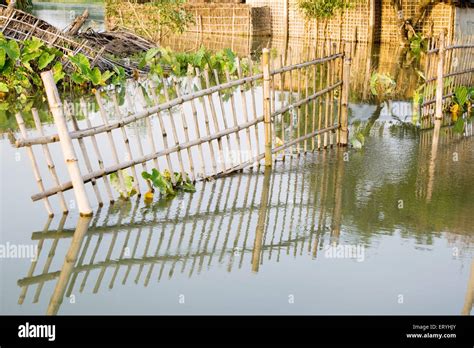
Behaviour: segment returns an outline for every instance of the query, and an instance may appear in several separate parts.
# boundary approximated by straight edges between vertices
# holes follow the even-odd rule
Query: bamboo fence
[[[110,203],[118,199],[111,188],[110,174],[118,173],[120,190],[124,192],[124,176],[130,169],[133,182],[139,194],[144,191],[144,181],[138,173],[138,167],[147,172],[151,167],[161,171],[179,172],[195,181],[221,177],[237,171],[261,165],[264,158],[267,166],[288,156],[325,148],[338,144],[343,146],[347,145],[347,105],[349,81],[350,56],[339,51],[335,45],[328,44],[325,50],[313,53],[313,57],[302,63],[285,65],[281,56],[270,57],[269,51],[264,49],[263,73],[243,75],[240,60],[236,58],[238,79],[231,78],[230,72],[219,74],[215,71],[195,71],[185,79],[165,78],[157,84],[150,81],[132,81],[123,89],[96,93],[95,100],[76,103],[60,100],[50,72],[43,73],[42,77],[46,87],[50,109],[54,116],[57,133],[42,134],[42,124],[37,125],[39,134],[33,136],[22,131],[16,142],[16,147],[25,147],[31,154],[33,168],[40,191],[32,196],[33,201],[43,200],[49,215],[53,214],[50,196],[61,196],[72,188],[81,214],[90,215],[92,211],[89,196],[95,195],[99,207],[104,203],[104,190]],[[56,168],[51,158],[47,159],[35,157],[34,147],[40,146],[45,150],[59,145],[64,156],[62,163],[69,170],[69,175],[56,176],[50,171],[54,181],[47,187],[43,180],[41,167]],[[23,115],[17,114],[18,124],[22,123]],[[99,113],[89,113],[95,107]],[[128,103],[119,103],[125,98]],[[252,62],[249,71],[253,71]],[[66,174],[62,166],[61,173]]]
[[[442,120],[442,125],[450,125],[453,121],[450,111],[456,88],[461,86],[472,87],[474,84],[474,42],[472,37],[462,37],[449,43],[445,38],[444,32],[438,38],[430,40],[425,65],[425,83],[422,90],[423,99],[420,105],[421,111],[421,129],[432,128],[436,119]]]

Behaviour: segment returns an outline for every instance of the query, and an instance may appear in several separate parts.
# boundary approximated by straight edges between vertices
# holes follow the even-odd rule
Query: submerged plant
[[[195,187],[187,174],[186,173],[184,178],[181,173],[176,172],[172,173],[166,170],[162,173],[154,168],[151,173],[145,172],[142,173],[142,177],[147,180],[152,190],[148,192],[145,196],[145,200],[150,200],[153,198],[153,194],[154,188],[158,189],[161,194],[165,197],[172,197],[176,196],[177,192],[181,191],[188,192],[194,192],[196,191]]]
[[[127,199],[137,194],[134,184],[134,178],[128,174],[124,169],[119,172],[111,173],[109,177],[110,177],[110,182],[113,188],[120,194],[120,198]],[[120,179],[123,179],[124,188],[121,186]],[[120,178],[119,175],[122,177]]]

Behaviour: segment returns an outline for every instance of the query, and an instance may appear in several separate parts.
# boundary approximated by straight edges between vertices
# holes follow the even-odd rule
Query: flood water
[[[5,314],[410,314],[471,314],[474,289],[474,241],[472,213],[474,206],[474,138],[452,137],[448,131],[443,131],[438,149],[433,153],[429,132],[420,132],[402,121],[411,121],[411,104],[405,100],[380,105],[359,100],[357,87],[353,87],[350,120],[368,123],[366,145],[361,149],[331,149],[284,157],[270,172],[261,167],[214,181],[198,183],[194,194],[181,194],[172,200],[162,200],[150,207],[135,198],[96,210],[91,220],[80,218],[74,208],[68,216],[48,219],[42,203],[32,203],[29,197],[37,191],[26,152],[13,147],[5,134],[0,135],[0,245],[5,250],[9,246],[31,248],[38,259],[0,254],[0,313]]]

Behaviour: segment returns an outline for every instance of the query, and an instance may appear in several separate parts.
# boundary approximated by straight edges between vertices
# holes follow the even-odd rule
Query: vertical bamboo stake
[[[90,173],[93,171],[90,159],[88,155],[86,147],[83,139],[78,137],[78,141],[81,152],[83,156],[87,171]],[[103,206],[103,203],[101,195],[97,185],[97,181],[94,177],[91,181],[91,182],[99,207]],[[79,127],[76,116],[73,114],[71,114],[72,123],[74,131],[79,131]],[[68,107],[66,105],[65,109],[67,113],[68,111]]]
[[[262,62],[262,68],[264,77],[263,92],[264,113],[265,139],[265,167],[272,167],[272,145],[271,104],[271,86],[270,67],[269,63],[270,55],[269,51],[266,47],[263,51]]]
[[[329,104],[329,98],[330,92],[326,92],[325,95],[325,117],[324,124],[325,128],[329,128],[329,115],[330,111]],[[331,62],[329,61],[325,63],[327,71],[326,82],[326,88],[330,86],[331,82],[331,73],[332,75]],[[328,132],[326,131],[323,136],[323,144],[324,148],[327,148],[328,144]],[[326,54],[330,56],[330,44],[328,40],[327,46],[327,50]]]
[[[206,131],[207,135],[211,135],[209,123],[209,117],[205,101],[203,97],[199,98],[202,107],[203,109],[204,118],[206,129]],[[212,175],[216,175],[217,173],[217,166],[215,158],[214,148],[211,140],[208,143],[213,171]],[[201,91],[202,89],[200,71],[197,67],[195,71],[196,78],[198,83],[198,87]]]
[[[31,146],[28,146],[27,149],[28,156],[31,162],[33,170],[34,175],[40,192],[44,192],[44,186],[35,156]],[[24,139],[28,138],[27,137],[27,133],[23,118],[19,112],[15,114],[17,123],[21,134]],[[49,199],[45,196],[44,201],[45,207],[48,213],[49,217],[53,217],[54,215]]]
[[[54,80],[52,71],[46,71],[41,74],[50,109],[52,113],[57,128],[64,159],[66,163],[73,187],[75,196],[78,203],[79,211],[82,216],[92,216],[92,210],[90,206],[84,184],[75,153],[62,108],[62,104]]]
[[[247,104],[244,87],[244,83],[239,86],[241,96],[244,119],[245,124],[249,121],[248,114]],[[247,150],[249,154],[249,159],[252,158],[252,151],[251,142],[250,131],[250,127],[247,127],[246,130],[247,139],[247,143],[248,147]],[[239,58],[237,58],[236,61],[238,76],[240,80],[242,77],[242,71]]]
[[[189,130],[186,118],[185,110],[183,104],[181,102],[180,107],[182,124],[183,124],[185,140],[187,142],[189,142]],[[196,176],[194,172],[194,165],[192,157],[192,152],[190,147],[188,147],[187,152],[189,160],[190,172],[191,180],[195,181],[196,180]],[[182,97],[181,96],[181,93],[179,89],[179,87],[175,82],[173,79],[172,84],[175,89],[178,98]],[[183,177],[184,180],[186,180],[186,177]]]
[[[443,77],[444,69],[445,47],[445,33],[443,29],[440,34],[439,42],[438,63],[437,69],[436,96],[436,109],[435,118],[440,121],[443,117]]]
[[[200,131],[198,121],[198,116],[196,107],[194,99],[191,99],[190,103],[191,103],[192,112],[193,116],[194,124],[195,129],[197,138],[201,139]],[[204,157],[201,143],[200,142],[198,146],[199,160],[200,160],[202,176],[205,176],[205,168]],[[193,90],[192,85],[192,77],[188,75],[187,80],[189,91],[191,94]]]
[[[213,95],[212,93],[207,95],[208,102],[210,107],[211,114],[213,121],[214,126],[214,130],[216,133],[220,131],[219,125],[218,123],[216,109],[214,103]],[[223,151],[222,143],[222,139],[221,137],[217,139],[220,159],[221,163],[222,171],[225,172],[226,168],[225,157]],[[203,73],[204,73],[204,77],[206,86],[209,90],[210,86],[211,88],[210,83],[209,72],[208,68],[206,68]]]
[[[281,100],[280,107],[281,109],[284,105],[284,90],[285,72],[284,72],[280,74],[280,98]],[[281,143],[284,144],[285,142],[285,115],[281,113],[281,134],[282,138],[281,139]],[[283,57],[284,56],[280,55],[280,62],[279,67],[282,68],[284,64],[283,61]],[[284,162],[285,158],[285,151],[283,151],[282,154],[282,159]]]
[[[255,94],[253,81],[248,84],[250,85],[251,97],[251,105],[253,113],[254,119],[258,118],[256,107]],[[258,122],[254,127],[255,136],[256,140],[257,151],[257,155],[259,155],[260,151],[260,143],[259,139]],[[252,76],[253,72],[253,64],[251,58],[251,57],[248,58],[250,74],[248,75]]]
[[[49,148],[47,144],[42,145],[44,155],[46,159],[47,165],[54,182],[55,186],[60,186],[60,183],[51,154]],[[31,112],[32,112],[33,117],[35,125],[41,137],[45,135],[43,128],[38,112],[37,108],[32,108]],[[64,196],[62,191],[58,192],[60,204],[64,214],[68,213],[67,205],[65,201]]]
[[[224,129],[229,129],[227,119],[225,112],[224,104],[222,95],[222,91],[218,91],[218,94],[220,107],[222,118],[224,125]],[[215,68],[213,71],[216,84],[216,85],[220,85],[220,81],[218,72]],[[231,140],[230,135],[229,133],[226,137],[227,141],[227,145],[228,151],[231,151]],[[232,162],[231,165],[232,167]]]
[[[130,143],[126,130],[126,126],[121,127],[122,137],[126,147],[127,154],[130,160],[133,160],[133,156],[131,150]],[[137,192],[138,196],[141,196],[140,186],[139,184],[138,177],[135,164],[131,168],[132,174],[135,182],[134,185],[135,189]],[[119,119],[119,120],[123,119],[123,116],[120,110],[119,104],[116,95],[116,93],[112,93],[112,98],[114,106],[115,111]]]
[[[147,135],[148,141],[150,144],[151,150],[153,154],[157,154],[157,151],[153,135],[152,127],[150,119],[150,117],[146,117],[145,120],[145,124]],[[147,106],[147,102],[143,93],[143,91],[139,83],[138,82],[134,82],[135,86],[135,90],[138,91],[138,95],[140,98],[140,104],[143,105],[143,109]],[[155,168],[159,171],[159,167],[158,158],[154,158],[153,161]],[[148,179],[147,182],[149,182]]]
[[[296,112],[297,117],[296,128],[297,126],[296,134],[296,138],[299,139],[301,135],[301,126],[300,122],[302,118],[301,115],[302,107],[298,105]],[[302,99],[301,76],[303,69],[296,69],[297,79],[297,97],[298,101]],[[295,144],[297,154],[299,155],[300,153],[300,141]]]
[[[157,116],[160,126],[162,134],[162,138],[165,150],[169,148],[168,138],[168,134],[165,128],[163,118],[161,113],[158,113]],[[160,104],[159,96],[155,93],[155,89],[156,85],[152,84],[151,89],[151,93],[153,98],[156,105]],[[166,158],[168,169],[171,172],[173,172],[173,168],[171,162],[169,153],[168,155],[167,153]],[[138,128],[137,130],[137,137],[139,144],[139,148],[141,148],[141,143],[139,139]],[[143,156],[143,150],[139,150],[141,151],[140,156]]]
[[[114,139],[111,131],[107,131],[107,136],[110,147],[112,151],[112,155],[114,162],[119,166],[120,162]],[[104,124],[107,125],[109,124],[106,112],[99,91],[96,91],[95,95],[99,108],[99,113]],[[123,174],[120,170],[116,172],[119,180],[119,186],[123,193],[123,198],[127,198],[126,193],[127,195],[127,188],[126,190]],[[122,193],[119,195],[122,196]]]
[[[237,114],[235,102],[234,95],[233,91],[231,91],[230,99],[231,103],[232,116],[233,120],[233,127],[238,126]],[[239,164],[243,163],[241,156],[241,149],[240,132],[236,132],[235,134],[237,145],[237,152]],[[229,83],[231,80],[230,74],[228,70],[225,71],[226,77],[226,81]]]
[[[351,62],[351,58],[347,50],[344,49],[343,74],[342,78],[343,82],[340,101],[341,115],[340,125],[338,130],[339,134],[339,146],[348,146],[348,106],[350,87],[350,76]]]
[[[170,118],[170,122],[171,122],[174,141],[175,147],[179,147],[179,141],[176,128],[176,124],[174,118],[173,113],[171,109],[168,109],[168,113]],[[178,156],[178,160],[181,173],[183,178],[186,178],[186,173],[184,169],[184,166],[182,156],[182,152],[183,151],[180,150],[176,151],[176,152]],[[168,86],[165,79],[162,79],[163,87],[163,89],[166,101],[169,103],[170,99],[168,91]]]
[[[105,169],[103,160],[99,149],[95,135],[90,136],[94,151],[96,155],[98,163],[100,169]],[[103,178],[107,194],[109,198],[109,201],[113,204],[114,200],[107,175],[104,174],[102,177]],[[90,120],[88,116],[86,103],[82,98],[80,102],[81,106],[81,109],[83,113],[86,117],[86,123],[88,128],[92,128],[92,125]],[[83,151],[86,151],[85,147]]]

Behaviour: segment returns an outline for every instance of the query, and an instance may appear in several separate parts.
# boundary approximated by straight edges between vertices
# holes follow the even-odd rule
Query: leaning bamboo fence
[[[472,87],[474,84],[474,41],[468,37],[462,37],[457,41],[447,42],[443,32],[439,37],[430,41],[425,64],[425,83],[422,90],[422,101],[420,105],[421,109],[421,128],[432,128],[436,119],[442,120],[443,125],[449,125],[453,121],[449,110],[452,103],[456,88],[461,86]]]
[[[146,189],[139,173],[154,168],[160,171],[180,172],[194,181],[220,177],[247,168],[261,165],[264,158],[267,166],[287,156],[329,147],[337,144],[346,145],[348,133],[347,122],[347,109],[349,86],[350,57],[329,44],[326,49],[306,62],[284,66],[282,56],[270,57],[269,50],[264,50],[262,61],[262,73],[244,75],[240,59],[236,58],[237,78],[232,78],[231,72],[203,71],[196,70],[184,79],[166,78],[158,80],[132,81],[120,91],[97,92],[92,100],[83,99],[74,103],[60,99],[50,71],[42,74],[56,131],[46,135],[41,124],[36,124],[38,133],[34,136],[27,134],[21,114],[16,114],[21,133],[15,145],[27,148],[39,190],[32,197],[33,201],[43,200],[49,215],[55,214],[49,199],[56,196],[64,213],[68,210],[64,193],[72,189],[81,215],[93,214],[89,196],[95,196],[98,205],[117,199],[110,181],[110,174],[118,173],[120,192],[125,192],[125,172],[131,174],[136,191],[140,194]],[[53,146],[58,150],[58,142],[63,156],[61,175],[48,153]],[[41,168],[47,166],[49,185],[45,183]],[[34,150],[42,146],[44,157],[39,160]],[[255,71],[252,62],[248,60],[249,72]]]

